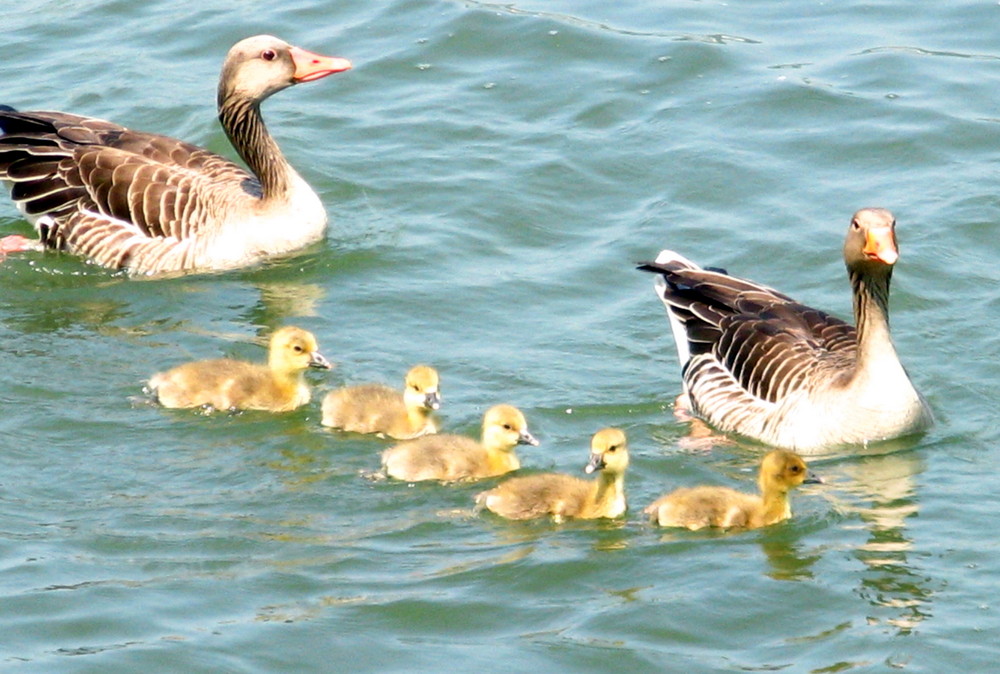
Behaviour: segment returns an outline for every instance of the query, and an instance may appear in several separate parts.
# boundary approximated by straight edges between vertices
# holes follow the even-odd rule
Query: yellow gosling
[[[487,411],[483,421],[481,442],[462,436],[447,434],[428,435],[398,444],[384,451],[382,455],[383,470],[388,476],[407,481],[476,479],[500,475],[517,469],[521,466],[513,449],[519,444],[537,445],[538,441],[528,430],[524,415],[515,407],[508,405],[497,405]]]
[[[616,428],[606,428],[597,432],[592,438],[590,459],[585,468],[586,473],[601,471],[596,479],[588,481],[570,475],[550,473],[511,478],[494,488],[476,495],[477,508],[485,508],[505,518],[519,520],[551,516],[558,522],[568,518],[590,519],[619,517],[624,514],[627,508],[624,490],[624,474],[629,462],[626,434],[621,430]]]
[[[271,336],[267,366],[225,358],[188,363],[154,375],[147,386],[162,405],[171,408],[205,407],[220,410],[262,410],[274,412],[286,412],[297,408],[310,401],[310,391],[304,379],[304,371],[310,367],[330,369],[331,365],[319,352],[315,337],[309,332],[296,327],[284,327]]]
[[[342,388],[327,394],[322,405],[322,425],[358,433],[373,433],[400,440],[410,439],[438,432],[438,427],[431,413],[440,408],[439,375],[434,368],[424,365],[416,365],[406,374],[403,393],[381,384],[367,384]]]
[[[819,483],[819,479],[810,473],[804,460],[792,451],[774,450],[763,456],[758,479],[760,495],[752,495],[724,487],[706,486],[679,489],[662,497],[644,510],[659,526],[684,527],[693,530],[709,527],[753,529],[778,523],[790,517],[789,491],[803,483]]]

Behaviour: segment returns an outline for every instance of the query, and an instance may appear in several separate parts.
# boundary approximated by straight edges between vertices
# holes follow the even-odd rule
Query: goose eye
[[[266,49],[261,52],[261,58],[266,61],[272,61],[277,58],[277,54],[274,50]]]
[[[797,465],[795,465],[790,467],[790,471],[794,474],[801,472],[801,467]]]
[[[300,345],[295,345],[293,348],[295,352],[300,353],[303,351],[303,347]]]
[[[509,424],[504,424],[503,427],[506,430],[512,430],[512,426]]]

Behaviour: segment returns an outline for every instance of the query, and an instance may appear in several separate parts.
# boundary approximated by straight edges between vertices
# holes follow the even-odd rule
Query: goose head
[[[504,451],[509,451],[519,444],[538,445],[539,441],[528,431],[526,419],[520,410],[510,405],[498,405],[489,409],[484,417],[482,435],[483,445],[489,448]]]
[[[220,77],[218,96],[219,103],[234,97],[260,102],[271,95],[294,84],[318,80],[331,74],[351,69],[352,63],[346,59],[319,55],[291,45],[276,37],[268,35],[259,35],[241,40],[230,49],[224,62]]]
[[[439,409],[441,400],[439,389],[439,375],[434,368],[424,365],[417,365],[409,370],[404,381],[404,401],[407,407],[424,408],[431,410]]]
[[[617,428],[606,428],[597,432],[592,438],[590,459],[584,470],[588,474],[600,470],[609,475],[618,475],[623,473],[628,465],[629,459],[626,436],[624,432]]]
[[[318,350],[318,344],[313,334],[300,328],[288,326],[276,331],[270,340],[269,355],[269,363],[272,370],[287,372],[300,372],[310,368],[331,369],[332,365]]]
[[[819,483],[820,479],[810,472],[805,461],[795,452],[784,450],[772,450],[762,459],[759,475],[759,486],[762,493],[786,493],[790,490],[804,483]]]
[[[865,208],[857,212],[853,217],[844,243],[844,260],[849,270],[865,270],[871,273],[889,274],[899,255],[895,232],[895,218],[890,211],[880,208]]]

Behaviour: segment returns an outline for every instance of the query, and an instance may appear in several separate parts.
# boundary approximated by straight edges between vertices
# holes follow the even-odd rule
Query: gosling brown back
[[[328,394],[322,404],[322,425],[350,432],[363,433],[373,433],[400,440],[409,439],[437,432],[439,427],[431,413],[440,408],[439,375],[434,368],[424,365],[417,365],[409,370],[404,381],[404,391],[400,392],[381,384],[367,384],[342,388]]]
[[[147,385],[163,407],[176,408],[204,407],[219,410],[262,410],[276,412],[290,411],[307,403],[311,396],[302,374],[310,367],[328,369],[332,366],[319,352],[315,337],[309,332],[296,327],[286,327],[275,332],[270,341],[268,365],[261,365],[227,358],[193,362],[154,375]]]
[[[550,473],[511,478],[492,489],[476,495],[477,507],[487,509],[504,518],[522,520],[550,516],[557,521],[569,518],[589,519],[618,517],[626,512],[626,503],[623,484],[624,473],[629,461],[626,435],[622,430],[615,428],[604,428],[592,437],[590,460],[585,469],[587,473],[600,471],[599,477],[590,481],[564,474]]]
[[[526,419],[518,409],[509,405],[496,405],[484,415],[481,443],[463,436],[447,434],[427,435],[395,445],[382,453],[383,471],[390,477],[406,481],[478,479],[504,474],[521,467],[513,448],[520,444],[538,445],[538,440],[528,431]]]
[[[777,523],[791,517],[788,492],[804,482],[820,482],[808,472],[805,461],[796,453],[785,450],[773,450],[763,457],[758,478],[760,496],[748,494],[724,487],[704,486],[678,489],[662,497],[646,508],[644,512],[651,516],[652,521],[662,526],[683,527],[694,530],[709,527],[732,528],[757,528]]]

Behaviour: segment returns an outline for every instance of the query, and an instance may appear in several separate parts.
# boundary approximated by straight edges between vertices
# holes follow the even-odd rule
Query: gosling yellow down
[[[258,410],[281,412],[293,410],[309,402],[311,394],[304,377],[304,371],[310,367],[330,369],[331,365],[319,351],[315,337],[309,332],[296,327],[284,327],[273,334],[270,340],[268,361],[266,365],[225,358],[187,363],[155,375],[149,380],[148,387],[162,406],[173,408],[205,407],[220,410]]]
[[[624,490],[624,474],[629,462],[626,434],[618,428],[606,428],[597,432],[592,438],[590,458],[585,468],[587,474],[599,471],[598,478],[589,481],[563,474],[550,473],[511,478],[497,486],[476,496],[476,504],[508,519],[522,520],[550,516],[558,522],[568,518],[590,519],[619,517],[624,514],[627,508]]]
[[[759,472],[758,480],[760,495],[752,495],[724,487],[704,486],[678,489],[662,497],[646,508],[644,512],[650,515],[653,522],[666,527],[683,527],[693,530],[709,527],[753,529],[777,523],[790,518],[789,491],[804,483],[819,483],[819,479],[810,473],[804,460],[794,452],[783,450],[773,450],[764,456]]]
[[[417,365],[409,370],[404,379],[404,391],[400,392],[382,384],[367,384],[342,388],[331,392],[325,398],[322,405],[322,425],[346,431],[367,434],[372,433],[400,440],[410,439],[439,431],[431,412],[440,408],[439,375],[434,368],[424,365]]]
[[[520,444],[537,445],[539,441],[529,432],[524,415],[515,407],[508,405],[497,405],[487,411],[483,419],[481,442],[462,436],[447,434],[428,435],[400,443],[384,451],[382,455],[383,471],[390,477],[407,481],[476,479],[500,475],[517,469],[521,466],[513,448]]]

